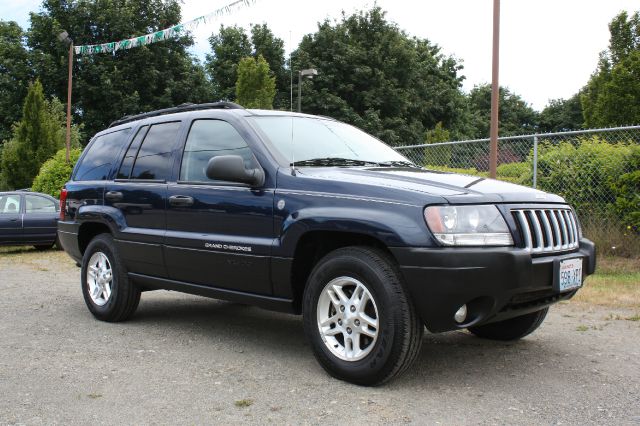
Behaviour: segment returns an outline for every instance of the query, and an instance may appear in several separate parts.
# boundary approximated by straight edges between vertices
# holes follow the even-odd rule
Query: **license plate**
[[[568,291],[582,286],[582,274],[583,258],[575,258],[561,261],[559,268],[559,275],[558,280],[560,292]]]

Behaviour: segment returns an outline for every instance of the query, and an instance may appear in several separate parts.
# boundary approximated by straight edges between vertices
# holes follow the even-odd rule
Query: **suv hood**
[[[338,167],[303,167],[297,169],[298,173],[307,177],[318,179],[373,186],[425,194],[442,197],[453,204],[464,203],[565,203],[562,197],[531,188],[506,182],[481,177],[413,168],[367,167],[348,168]]]

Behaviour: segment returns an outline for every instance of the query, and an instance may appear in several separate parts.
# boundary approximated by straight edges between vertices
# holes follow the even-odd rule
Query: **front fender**
[[[422,214],[422,209],[416,206],[395,204],[391,205],[371,205],[369,201],[349,206],[312,206],[299,209],[293,209],[276,219],[279,237],[273,251],[273,255],[279,257],[293,257],[299,240],[308,232],[319,231],[333,231],[355,233],[372,237],[388,247],[421,246],[430,246],[434,244],[424,222]]]

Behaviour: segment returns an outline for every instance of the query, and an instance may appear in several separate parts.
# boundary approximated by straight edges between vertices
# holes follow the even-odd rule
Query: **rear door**
[[[165,253],[169,277],[176,280],[260,294],[271,294],[271,285],[269,275],[269,258],[273,235],[273,188],[253,189],[244,184],[211,180],[205,176],[205,167],[211,158],[218,155],[241,155],[247,167],[257,167],[257,160],[241,135],[229,122],[215,119],[197,119],[192,122],[189,129],[182,158],[179,175],[176,182],[170,182],[168,188],[167,229]]]
[[[107,183],[105,190],[105,205],[115,207],[121,211],[126,225],[119,236],[117,242],[129,271],[162,278],[167,276],[161,247],[166,229],[165,208],[166,208],[167,182],[173,163],[173,151],[177,142],[181,126],[181,121],[170,121],[141,126],[128,147],[114,181]]]
[[[22,221],[22,200],[20,194],[5,194],[0,196],[0,244],[6,244],[22,242],[23,240]]]
[[[36,243],[38,242],[51,243],[55,241],[57,228],[58,213],[55,200],[43,196],[31,194],[24,194],[25,206],[25,211],[23,219],[23,231],[25,241]]]

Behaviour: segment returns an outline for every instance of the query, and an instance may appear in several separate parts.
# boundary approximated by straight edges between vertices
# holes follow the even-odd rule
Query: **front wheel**
[[[81,274],[82,291],[86,305],[92,314],[99,320],[111,322],[125,321],[136,311],[140,298],[140,289],[128,279],[127,272],[120,258],[112,237],[108,234],[100,234],[90,242],[83,256]]]
[[[505,341],[516,340],[524,337],[530,334],[538,328],[544,320],[548,312],[548,307],[541,310],[506,320],[469,328],[468,329],[471,333],[479,337],[488,339]]]
[[[304,328],[316,357],[324,369],[334,377],[360,385],[379,385],[404,372],[416,360],[422,342],[423,326],[403,285],[400,273],[392,260],[382,251],[366,247],[348,247],[332,251],[317,263],[309,277],[303,299]]]

